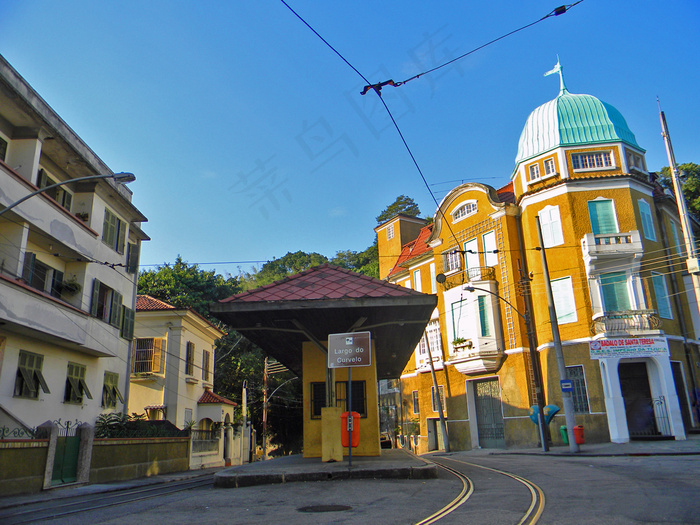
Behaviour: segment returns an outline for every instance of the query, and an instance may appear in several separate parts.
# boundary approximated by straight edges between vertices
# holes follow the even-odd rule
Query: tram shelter
[[[371,365],[355,369],[352,374],[352,408],[360,413],[360,442],[352,456],[377,456],[381,454],[379,435],[378,380],[398,378],[419,342],[437,304],[437,297],[416,291],[328,264],[324,264],[262,287],[229,297],[211,305],[210,310],[213,315],[229,325],[303,379],[304,457],[321,457],[325,460],[337,459],[340,448],[340,414],[347,410],[347,369],[329,369],[327,351],[329,334],[357,332],[371,332]]]

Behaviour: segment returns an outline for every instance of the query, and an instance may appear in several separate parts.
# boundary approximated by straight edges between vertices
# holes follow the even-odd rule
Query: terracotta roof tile
[[[237,403],[218,395],[214,393],[207,389],[203,394],[198,401],[198,404],[225,404],[233,406],[238,406]]]
[[[389,276],[404,270],[403,264],[407,261],[431,251],[431,248],[428,246],[427,241],[433,229],[433,224],[431,223],[421,229],[418,236],[415,240],[409,242],[404,245],[393,269],[389,272]]]
[[[501,202],[508,203],[515,203],[516,201],[514,191],[514,185],[512,180],[507,185],[503,187],[496,190]]]
[[[175,310],[175,307],[165,302],[155,298],[148,295],[137,295],[136,310],[139,311],[148,311],[171,310]]]
[[[365,297],[385,297],[389,296],[424,295],[419,292],[329,264],[324,264],[309,269],[262,287],[238,294],[222,300],[221,303],[238,302],[295,301],[311,301],[333,299],[338,300]]]

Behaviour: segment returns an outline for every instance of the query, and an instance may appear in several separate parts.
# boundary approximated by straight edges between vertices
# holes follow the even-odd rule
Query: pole
[[[661,126],[672,178],[675,195],[687,256],[687,265],[693,284],[697,307],[700,307],[700,266],[698,258],[690,220],[687,209],[687,207],[679,177],[678,170],[673,150],[664,112],[660,110],[659,106]]]
[[[352,434],[354,422],[352,415],[352,377],[351,375],[352,367],[348,367],[347,403],[348,407],[348,418],[347,422],[348,438],[348,456],[349,460],[348,467],[350,469],[352,465]]]
[[[262,457],[263,461],[267,459],[266,455],[267,435],[267,421],[268,399],[267,395],[268,387],[268,357],[265,357],[264,363],[264,367],[263,400],[263,418],[262,425],[263,423],[262,442]]]
[[[240,456],[241,466],[243,463],[243,455],[245,434],[247,422],[247,380],[244,379],[242,389],[242,425],[240,445]]]
[[[438,407],[438,411],[442,433],[444,452],[450,452],[449,442],[447,433],[447,429],[442,406],[441,398],[439,394],[439,390],[432,358],[432,354],[427,329],[424,333],[428,355],[434,389]]]
[[[559,331],[558,323],[551,286],[546,254],[540,225],[539,216],[535,217],[538,235],[539,247],[541,253],[545,288],[547,296],[548,308],[551,325],[553,341],[557,365],[558,374],[560,381],[567,380],[566,368]],[[579,446],[575,441],[573,432],[575,424],[574,409],[572,395],[570,391],[562,392],[562,394],[570,451],[574,453],[579,452]]]

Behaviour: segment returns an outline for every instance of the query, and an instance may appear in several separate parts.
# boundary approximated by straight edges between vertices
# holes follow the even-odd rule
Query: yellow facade
[[[313,414],[312,392],[313,384],[325,383],[328,366],[328,358],[327,353],[321,350],[312,343],[306,341],[303,345],[303,369],[304,427],[303,432],[304,444],[303,457],[323,457],[323,434],[324,422],[319,411],[318,415]],[[371,366],[353,367],[351,379],[352,383],[364,384],[365,390],[365,413],[360,420],[360,437],[359,446],[353,449],[352,454],[358,456],[380,456],[378,398],[375,348],[373,343]],[[334,394],[344,390],[336,385],[339,383],[348,383],[348,368],[338,368],[333,371]],[[347,409],[343,400],[336,400],[343,412]],[[338,420],[336,424],[339,428],[342,422]],[[334,436],[338,435],[331,429]],[[347,449],[343,452],[347,455]]]
[[[564,407],[559,379],[571,379],[577,387],[573,395],[575,423],[584,426],[587,441],[623,441],[646,435],[684,439],[686,430],[700,424],[693,402],[700,359],[700,319],[684,265],[684,252],[678,241],[678,217],[673,203],[646,170],[642,151],[617,117],[612,122],[625,140],[612,138],[607,142],[560,145],[518,161],[510,185],[498,190],[476,183],[463,184],[446,195],[435,214],[431,234],[408,238],[425,246],[405,244],[401,253],[380,234],[389,222],[377,227],[382,279],[415,288],[416,269],[420,271],[422,292],[438,294],[438,307],[427,330],[438,385],[443,387],[450,448],[537,446],[539,433],[529,417],[529,408],[536,403],[536,385],[524,319],[530,294],[545,403]],[[401,375],[401,432],[410,438],[403,441],[420,453],[443,448],[433,398],[434,383],[428,366],[426,344],[420,344]],[[559,378],[545,279],[551,282],[567,377]],[[602,341],[631,345],[643,340],[657,347],[592,358],[591,344]],[[559,427],[565,423],[563,409],[550,424],[551,443],[562,444]],[[536,220],[541,222],[548,270],[545,275]],[[395,234],[405,226],[405,219],[391,219]],[[641,404],[634,416],[624,408]],[[426,275],[435,275],[437,282],[425,282]]]

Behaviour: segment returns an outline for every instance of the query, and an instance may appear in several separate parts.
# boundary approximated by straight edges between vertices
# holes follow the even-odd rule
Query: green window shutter
[[[615,219],[612,200],[597,200],[588,202],[590,221],[591,219],[592,232],[595,234],[604,234],[617,233],[618,231]]]
[[[98,310],[100,290],[101,282],[97,279],[93,279],[93,286],[91,304],[90,315],[96,318]]]
[[[627,285],[627,276],[625,272],[611,272],[613,273],[604,274],[600,276],[604,306],[605,312],[626,311],[631,310],[629,293]]]
[[[666,319],[672,319],[673,317],[664,275],[660,274],[652,274],[652,281],[656,298],[656,305],[659,316]]]
[[[110,320],[110,324],[116,327],[120,328],[122,319],[122,295],[119,293],[113,290],[111,299]]]
[[[638,202],[644,235],[648,240],[657,241],[656,237],[650,205],[645,201],[640,199]]]
[[[490,328],[488,314],[488,304],[486,296],[478,296],[478,303],[479,313],[481,336],[486,337],[490,336]]]
[[[127,229],[125,222],[118,219],[116,221],[117,234],[116,247],[116,251],[120,254],[124,254],[126,233]]]
[[[115,244],[116,234],[116,224],[117,218],[107,209],[105,209],[102,239],[104,243],[114,248]]]
[[[127,273],[133,274],[137,273],[138,269],[139,249],[138,244],[133,243],[129,243],[127,251]]]
[[[132,309],[123,306],[123,315],[121,329],[121,337],[122,337],[130,341],[133,337],[135,313]]]

